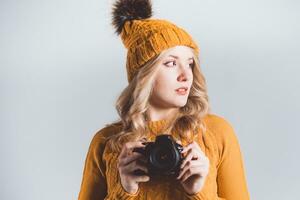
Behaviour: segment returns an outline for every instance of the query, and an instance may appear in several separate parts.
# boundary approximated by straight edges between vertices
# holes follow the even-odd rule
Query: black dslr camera
[[[171,175],[178,176],[183,157],[181,154],[183,147],[179,144],[175,142],[171,135],[160,135],[156,137],[155,142],[147,142],[144,148],[136,148],[132,151],[138,152],[142,154],[146,157],[147,162],[148,176],[165,175]],[[136,174],[138,175],[145,174],[137,169]]]

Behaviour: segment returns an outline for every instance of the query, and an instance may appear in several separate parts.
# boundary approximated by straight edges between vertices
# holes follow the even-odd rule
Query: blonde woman
[[[125,46],[128,50],[126,67],[127,71],[128,85],[122,92],[116,103],[116,108],[120,117],[119,121],[108,125],[97,132],[92,140],[87,154],[79,196],[79,200],[99,200],[164,199],[225,200],[248,200],[249,198],[242,155],[233,127],[225,119],[210,112],[205,79],[200,69],[199,58],[199,48],[187,32],[169,21],[151,18],[152,10],[150,0],[116,0],[113,9],[113,24],[116,29],[116,33],[120,35]],[[139,149],[145,149],[149,142],[154,142],[157,136],[168,135],[183,148],[180,150],[181,160],[177,175],[151,175],[148,167],[150,162],[143,153],[134,150]],[[144,172],[138,174],[137,171]]]

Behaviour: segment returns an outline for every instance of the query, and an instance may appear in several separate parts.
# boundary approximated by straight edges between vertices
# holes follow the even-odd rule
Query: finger
[[[184,148],[182,152],[183,153],[187,152],[191,149],[195,148],[195,143],[194,142],[189,144],[185,147]]]
[[[134,151],[131,155],[124,157],[119,160],[119,166],[122,166],[127,165],[131,162],[138,159],[143,157],[143,155],[139,153],[135,152]]]
[[[188,161],[184,168],[181,170],[177,178],[178,179],[179,179],[183,176],[182,175],[186,173],[186,170],[187,172],[190,168],[194,167],[198,167],[203,165],[205,164],[198,162],[200,161]]]
[[[137,141],[135,142],[129,142],[125,143],[123,147],[119,156],[119,158],[125,157],[126,156],[131,153],[132,153],[132,151],[134,148],[145,147],[145,143],[144,145],[142,141]]]
[[[190,149],[187,153],[186,157],[184,158],[182,163],[180,167],[181,168],[183,168],[187,162],[191,160],[200,158],[200,157],[199,153],[197,156],[197,152],[193,149]]]
[[[138,183],[139,182],[146,182],[150,180],[150,177],[146,175],[142,175],[138,176],[135,175],[131,175],[130,178]]]
[[[136,160],[123,167],[123,173],[129,174],[133,174],[135,170],[141,170],[145,172],[146,173],[148,173],[148,170],[146,166],[138,160]]]
[[[197,142],[194,141],[188,145],[185,147],[184,147],[182,152],[180,153],[184,153],[190,150],[190,149],[194,149],[198,151],[196,152],[199,152],[200,155],[206,155],[204,153]]]
[[[205,156],[205,154],[202,150],[199,144],[195,141],[193,141],[193,145],[197,151],[197,153],[198,151],[200,155]]]
[[[180,182],[184,182],[185,181],[192,176],[195,176],[196,175],[200,177],[204,177],[208,170],[207,171],[206,166],[199,166],[197,167],[193,167],[186,171],[186,172],[182,177],[180,180]]]
[[[144,145],[142,141],[136,141],[134,142],[129,142],[125,143],[125,144],[124,146],[126,151],[130,151],[131,152],[134,148],[145,147],[145,143]]]
[[[178,144],[182,145],[182,142],[179,140],[174,141]]]
[[[200,177],[201,176],[199,170],[200,169],[195,168],[191,168],[187,171],[186,172],[182,177],[180,180],[180,182],[184,182],[185,181],[189,178],[194,175],[196,175]]]
[[[190,144],[188,145],[182,148],[184,149],[180,152],[182,153],[185,153],[189,151],[191,148]]]
[[[142,155],[142,157],[138,159],[145,165],[147,165],[148,161],[145,156]]]
[[[145,137],[141,138],[137,141],[146,142],[147,142],[147,138]]]

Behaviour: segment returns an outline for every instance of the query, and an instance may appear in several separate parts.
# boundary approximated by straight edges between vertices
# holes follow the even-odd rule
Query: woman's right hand
[[[133,152],[133,149],[136,148],[145,147],[145,145],[140,141],[136,141],[138,142],[129,142],[125,143],[118,158],[118,171],[120,176],[121,182],[122,185],[126,192],[133,194],[135,194],[138,190],[138,183],[141,182],[146,182],[150,180],[150,177],[146,175],[135,175],[134,172],[136,170],[141,170],[146,173],[148,172],[145,162],[145,158],[142,154],[137,152]]]

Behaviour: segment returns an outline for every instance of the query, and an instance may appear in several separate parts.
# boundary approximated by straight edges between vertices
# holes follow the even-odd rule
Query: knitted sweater
[[[121,184],[117,166],[118,153],[109,151],[105,147],[105,142],[107,137],[120,131],[122,127],[110,126],[103,128],[96,133],[91,141],[85,162],[82,181],[78,199],[83,200],[151,200],[155,199],[162,200],[249,200],[250,197],[248,192],[242,154],[240,149],[238,140],[233,128],[228,121],[221,117],[214,114],[207,114],[203,119],[206,125],[206,131],[202,134],[200,130],[201,137],[195,140],[209,159],[210,163],[209,172],[206,178],[205,183],[201,191],[194,195],[190,195],[184,191],[179,181],[173,178],[167,177],[161,177],[158,179],[151,179],[147,182],[139,183],[139,188],[137,193],[133,194],[127,193],[123,188]],[[155,137],[166,123],[166,120],[148,121],[149,130],[152,132],[148,139],[153,142]]]

